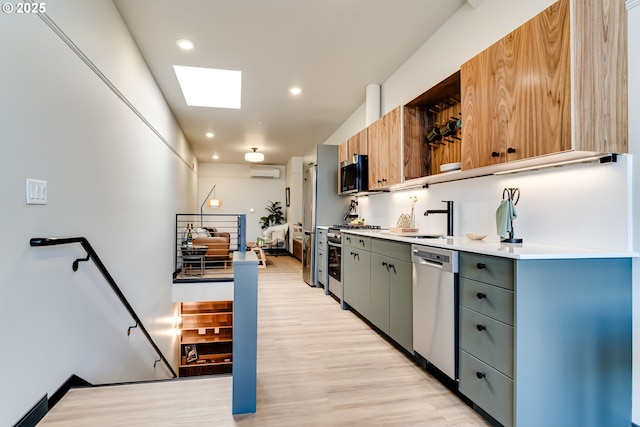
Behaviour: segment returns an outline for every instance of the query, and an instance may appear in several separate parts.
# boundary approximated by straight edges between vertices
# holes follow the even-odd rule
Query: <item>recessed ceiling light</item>
[[[218,160],[219,158],[220,157],[216,154],[215,154],[211,157],[215,160]]]
[[[294,95],[299,95],[301,93],[301,89],[298,87],[293,87],[289,89],[289,92]]]
[[[212,138],[214,137],[214,133],[210,132],[208,132],[205,134],[207,138]]]
[[[176,41],[177,46],[184,50],[189,50],[193,49],[195,45],[193,41],[186,39],[180,39]]]
[[[186,102],[188,106],[241,109],[241,71],[182,66],[174,65],[174,70],[178,80]]]

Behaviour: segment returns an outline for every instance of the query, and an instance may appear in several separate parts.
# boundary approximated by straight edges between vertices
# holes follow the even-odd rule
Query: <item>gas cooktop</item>
[[[356,225],[346,224],[342,224],[340,225],[334,225],[329,228],[336,229],[381,229],[381,227],[376,225]]]

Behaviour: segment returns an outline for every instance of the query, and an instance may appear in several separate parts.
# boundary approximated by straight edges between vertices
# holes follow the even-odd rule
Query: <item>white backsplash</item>
[[[446,209],[443,200],[454,200],[454,234],[460,236],[467,233],[488,234],[490,238],[497,239],[495,219],[495,212],[502,198],[503,188],[508,187],[519,187],[521,194],[520,200],[516,207],[518,217],[513,224],[516,237],[523,238],[525,242],[619,250],[631,250],[631,229],[630,183],[631,164],[629,155],[618,156],[618,162],[613,164],[592,163],[571,165],[506,175],[489,176],[432,185],[426,189],[416,189],[358,197],[360,218],[365,218],[367,224],[394,227],[400,214],[410,212],[410,197],[415,195],[419,198],[415,206],[416,226],[424,233],[446,233],[446,214],[423,215],[426,209]]]

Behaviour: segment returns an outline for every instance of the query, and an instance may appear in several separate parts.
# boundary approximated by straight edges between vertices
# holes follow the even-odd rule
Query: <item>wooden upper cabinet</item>
[[[349,157],[348,154],[348,141],[345,141],[339,145],[338,150],[338,165],[340,166],[341,163],[345,161]]]
[[[628,151],[627,131],[626,44],[626,10],[623,0],[560,0],[489,48],[461,66],[462,126],[462,152],[463,170],[568,151],[609,152],[623,153]]]
[[[367,129],[367,141],[369,176],[369,189],[372,190],[389,186],[402,182],[401,169],[402,169],[401,148],[401,137],[402,133],[401,114],[401,106],[394,109],[372,124]]]
[[[628,52],[627,9],[624,0],[573,0],[572,5],[572,29],[573,33],[572,60],[574,67],[572,75],[573,111],[575,122],[573,128],[573,146],[575,150],[611,153],[628,153],[628,86]]]
[[[463,170],[529,158],[564,151],[571,149],[571,113],[569,0],[561,0],[550,7],[466,63],[461,66],[462,126],[462,154]]]

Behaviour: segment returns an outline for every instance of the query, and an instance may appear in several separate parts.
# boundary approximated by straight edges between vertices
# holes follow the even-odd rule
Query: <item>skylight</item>
[[[188,106],[241,109],[241,71],[215,69],[196,67],[181,66],[173,65],[175,72],[186,102]]]

